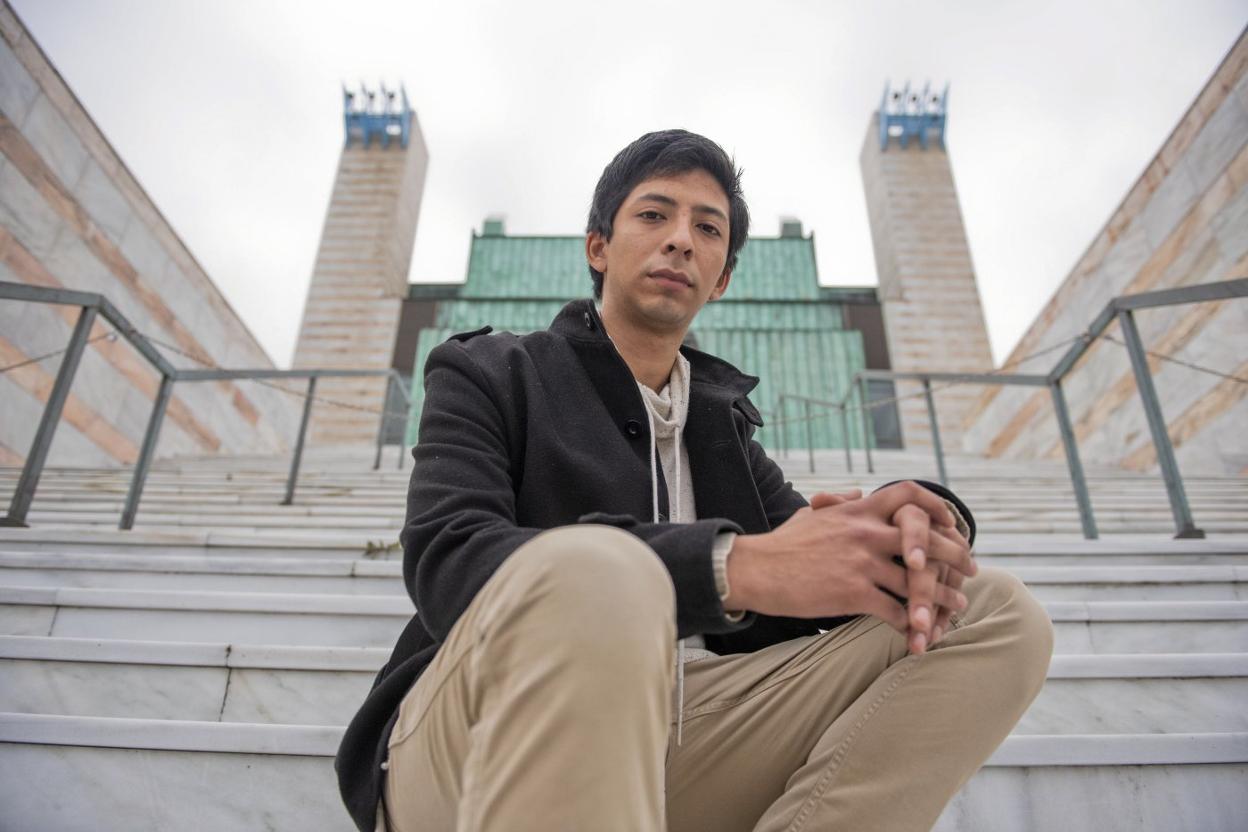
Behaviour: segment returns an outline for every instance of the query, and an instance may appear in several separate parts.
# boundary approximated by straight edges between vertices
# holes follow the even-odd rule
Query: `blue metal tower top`
[[[927,149],[929,138],[935,138],[943,149],[949,86],[947,82],[941,94],[931,92],[930,83],[925,84],[921,92],[911,90],[909,82],[900,90],[890,90],[890,85],[887,81],[879,109],[879,136],[881,151],[887,150],[890,138],[897,138],[901,147],[906,148],[911,138],[916,137],[923,149]]]
[[[379,92],[370,90],[362,81],[357,92],[343,87],[344,107],[345,142],[348,147],[356,139],[368,148],[375,136],[387,148],[392,138],[397,138],[404,149],[408,146],[413,115],[404,86],[400,84],[398,91],[390,90],[381,82]]]

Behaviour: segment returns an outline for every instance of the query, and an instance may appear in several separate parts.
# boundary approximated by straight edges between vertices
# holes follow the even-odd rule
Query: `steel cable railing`
[[[1111,299],[1083,333],[1014,361],[995,371],[979,373],[867,370],[857,372],[838,403],[781,393],[778,408],[783,416],[785,400],[804,401],[805,420],[780,419],[782,450],[787,454],[787,421],[810,421],[811,407],[837,408],[845,426],[850,412],[859,411],[863,416],[864,445],[868,472],[873,473],[869,411],[922,395],[925,399],[939,477],[945,485],[948,481],[933,392],[961,385],[1014,385],[1044,387],[1049,390],[1078,507],[1084,538],[1097,539],[1098,533],[1062,383],[1095,342],[1102,338],[1126,348],[1174,518],[1177,538],[1204,538],[1204,532],[1195,525],[1147,360],[1150,356],[1239,383],[1248,383],[1248,379],[1144,349],[1134,318],[1135,310],[1248,297],[1248,277],[1124,296]],[[922,391],[869,402],[866,385],[872,378],[921,382]],[[1019,374],[1004,371],[1064,347],[1068,350],[1047,374]],[[1120,324],[1122,341],[1105,331],[1115,320]],[[846,426],[846,454],[849,471],[853,471]],[[808,438],[809,466],[814,472],[814,453]],[[856,395],[860,404],[849,403]]]
[[[411,393],[395,369],[228,369],[140,332],[108,299],[97,293],[50,288],[0,281],[0,300],[79,306],[81,310],[66,348],[16,363],[2,370],[6,373],[59,355],[63,357],[6,515],[0,518],[0,525],[24,526],[39,481],[74,378],[87,343],[121,336],[159,373],[161,379],[135,467],[118,528],[132,529],[174,384],[205,381],[253,381],[305,399],[282,504],[291,505],[297,483],[312,407],[315,401],[380,415],[373,469],[378,469],[389,420],[400,411],[388,407],[394,389],[410,409]],[[384,377],[387,381],[382,408],[376,409],[316,396],[318,378],[355,378]],[[199,363],[203,369],[178,369],[157,349],[158,345]],[[307,392],[295,391],[273,382],[282,379],[307,379]],[[112,332],[94,336],[89,334],[100,317],[114,328]],[[405,448],[400,441],[398,464],[401,469]]]

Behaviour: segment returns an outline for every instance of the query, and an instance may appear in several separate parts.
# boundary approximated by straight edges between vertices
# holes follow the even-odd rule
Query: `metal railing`
[[[401,376],[393,369],[366,370],[318,369],[225,369],[211,366],[204,369],[179,369],[169,362],[149,337],[138,331],[110,301],[98,293],[49,288],[0,281],[0,299],[77,306],[81,309],[20,476],[6,516],[0,518],[0,526],[27,526],[27,518],[61,415],[91,331],[99,317],[110,323],[160,374],[161,380],[135,466],[119,525],[122,530],[132,529],[174,384],[180,382],[252,380],[264,383],[269,380],[308,379],[306,395],[274,385],[277,390],[302,396],[305,400],[282,505],[293,503],[318,378],[386,377],[387,381],[379,423],[373,470],[379,469],[386,428],[393,415],[387,407],[392,388],[397,388],[410,409],[411,395]],[[401,470],[405,448],[399,443],[398,465]]]
[[[1195,525],[1148,363],[1147,356],[1134,319],[1135,310],[1248,297],[1248,277],[1231,280],[1116,297],[1107,303],[1085,332],[1070,341],[1070,346],[1048,374],[1023,374],[998,372],[976,373],[867,370],[856,372],[846,393],[838,403],[787,394],[780,395],[780,411],[786,399],[805,401],[810,469],[814,472],[814,455],[810,440],[810,407],[822,406],[839,410],[843,425],[848,425],[848,410],[860,409],[863,415],[867,469],[873,474],[868,409],[891,402],[868,403],[865,384],[870,379],[918,381],[922,384],[940,483],[949,483],[931,382],[1045,387],[1049,390],[1085,537],[1092,540],[1099,537],[1062,383],[1083,356],[1115,320],[1119,322],[1168,497],[1178,538],[1204,538],[1204,532]],[[782,421],[782,445],[787,453],[787,428]],[[847,440],[846,454],[848,469],[853,470]],[[850,398],[859,395],[862,404],[850,405]]]

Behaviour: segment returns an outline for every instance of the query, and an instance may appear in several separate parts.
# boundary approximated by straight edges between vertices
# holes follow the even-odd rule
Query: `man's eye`
[[[702,228],[705,232],[715,236],[720,236],[720,232],[718,228],[713,225],[707,224],[703,224]]]
[[[639,213],[639,216],[644,219],[653,220],[662,219],[662,215],[658,212],[653,210],[645,210]]]

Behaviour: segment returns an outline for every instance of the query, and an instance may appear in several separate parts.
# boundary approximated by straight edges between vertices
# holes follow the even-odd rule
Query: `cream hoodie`
[[[661,463],[667,488],[670,523],[688,523],[697,519],[687,451],[681,439],[688,412],[690,375],[689,361],[678,352],[668,385],[657,393],[638,381],[638,386],[645,404],[650,428],[650,456],[653,522],[660,522],[658,487],[658,467]],[[715,656],[713,652],[706,649],[702,635],[695,635],[678,642],[677,661],[677,745],[682,741],[684,663]],[[720,599],[728,596],[726,561],[736,535],[730,532],[718,535],[713,545],[712,564]],[[727,614],[729,620],[738,621],[744,613]]]

